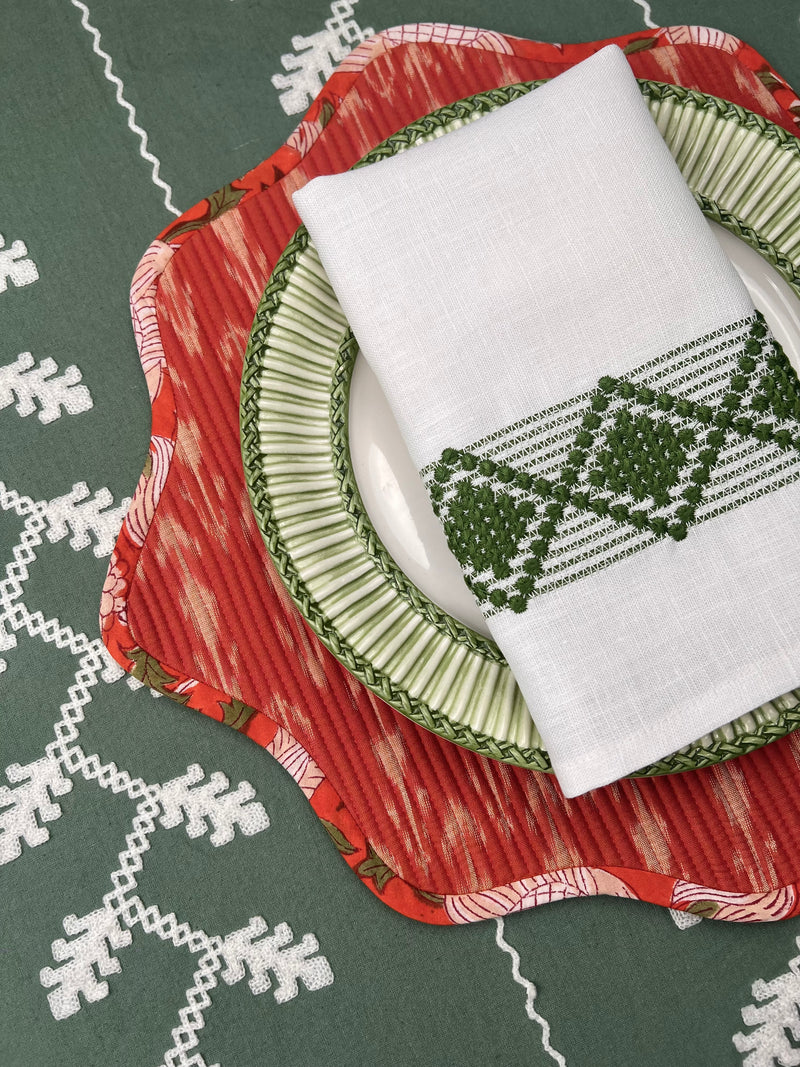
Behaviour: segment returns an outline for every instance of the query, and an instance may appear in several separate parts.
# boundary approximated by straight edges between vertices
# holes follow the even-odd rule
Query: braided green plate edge
[[[424,728],[473,752],[529,769],[551,771],[550,761],[498,647],[445,613],[406,577],[383,546],[362,504],[349,454],[348,427],[349,388],[358,347],[334,298],[304,227],[299,228],[277,263],[257,310],[245,357],[241,395],[241,442],[246,481],[254,512],[268,550],[296,605],[318,636],[343,665],[386,702]],[[392,668],[377,664],[359,641],[354,641],[312,593],[300,572],[311,554],[322,568],[348,565],[331,563],[347,534],[314,544],[314,535],[297,538],[294,522],[276,513],[274,497],[282,474],[273,472],[263,446],[262,417],[265,405],[282,411],[282,399],[270,372],[269,354],[276,335],[286,348],[286,322],[280,322],[284,303],[296,302],[299,272],[330,319],[306,346],[325,349],[329,409],[324,416],[329,454],[322,459],[336,483],[325,480],[324,489],[369,563],[420,622],[413,632],[414,644],[446,643],[454,679],[462,669],[475,675],[473,660],[480,661],[468,698],[479,692],[481,709],[500,707],[499,724],[516,725],[516,738],[495,736],[441,710],[442,700],[423,700],[394,678]],[[768,260],[800,297],[800,142],[779,127],[735,104],[680,87],[642,80],[639,86],[667,143],[706,216],[736,234]],[[633,777],[669,774],[709,766],[756,749],[800,727],[800,690],[794,690],[636,773]],[[428,114],[387,139],[354,166],[364,166],[444,134],[528,93],[541,82],[517,84],[477,94]],[[272,442],[293,451],[299,442],[298,473],[303,467],[308,438],[297,422],[287,430],[282,424]],[[308,312],[301,295],[292,312],[302,320]],[[318,430],[319,409],[307,421],[312,430]],[[312,465],[319,460],[313,442],[309,453]]]

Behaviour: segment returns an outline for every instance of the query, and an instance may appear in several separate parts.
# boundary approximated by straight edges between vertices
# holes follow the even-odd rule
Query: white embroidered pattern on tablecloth
[[[287,73],[275,74],[272,78],[272,85],[280,91],[279,100],[284,111],[290,116],[304,111],[316,97],[335,68],[351,51],[374,33],[373,28],[361,29],[353,17],[354,7],[358,0],[334,0],[331,4],[331,17],[325,21],[325,29],[306,37],[299,35],[292,36],[292,47],[296,52],[281,55],[281,63]]]
[[[62,413],[74,415],[86,412],[93,407],[93,400],[87,387],[81,383],[82,375],[76,365],[68,365],[61,374],[55,361],[48,357],[41,361],[38,367],[31,352],[21,352],[14,362],[0,367],[0,411],[15,402],[17,414],[23,418],[36,413],[41,423],[47,424],[61,417]]]
[[[211,936],[142,901],[135,889],[152,833],[182,825],[191,838],[207,835],[212,846],[223,847],[239,832],[247,836],[264,831],[270,822],[250,783],[240,782],[234,789],[221,771],[207,776],[197,763],[166,783],[148,783],[92,753],[87,754],[79,742],[84,713],[96,685],[117,683],[125,674],[110,657],[100,638],[91,639],[60,620],[27,607],[23,593],[39,548],[65,539],[77,553],[91,546],[96,557],[108,556],[129,499],[112,509],[113,498],[105,487],[92,495],[84,482],[54,500],[35,501],[0,482],[0,512],[12,512],[24,525],[0,586],[0,652],[16,649],[19,630],[76,657],[76,669],[55,725],[55,739],[46,745],[43,755],[23,765],[11,762],[5,773],[7,784],[0,785],[0,865],[18,860],[25,850],[40,847],[50,839],[50,825],[64,814],[58,799],[71,792],[75,774],[113,793],[125,793],[138,804],[132,827],[111,878],[113,889],[104,896],[101,905],[82,916],[68,914],[63,921],[64,936],[52,941],[53,965],[42,966],[40,977],[54,1018],[63,1019],[109,994],[108,978],[123,971],[116,953],[131,943],[135,927],[200,955],[199,966],[164,1063],[170,1067],[201,1067],[206,1061],[195,1050],[217,976],[233,986],[249,971],[251,992],[257,994],[271,988],[277,1004],[296,997],[301,985],[312,992],[331,984],[334,975],[313,934],[306,933],[296,943],[290,925],[280,922],[270,931],[263,916],[253,916],[245,928]],[[142,688],[140,681],[127,677],[131,689]]]
[[[754,1028],[748,1033],[740,1032],[734,1035],[733,1042],[738,1052],[745,1054],[741,1067],[800,1067],[800,956],[790,959],[786,972],[769,981],[758,978],[752,984],[751,991],[756,1003],[748,1005],[740,1010],[745,1026]],[[795,943],[800,949],[800,936]]]
[[[26,244],[20,240],[15,240],[6,248],[4,236],[0,233],[0,294],[8,289],[9,280],[14,287],[23,287],[36,282],[39,278],[38,268],[32,259],[28,258],[28,250]]]

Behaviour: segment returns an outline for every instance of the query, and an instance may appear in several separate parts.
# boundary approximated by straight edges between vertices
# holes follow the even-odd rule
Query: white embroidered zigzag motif
[[[256,996],[272,988],[271,973],[276,983],[273,993],[276,1003],[285,1003],[297,996],[300,982],[310,991],[321,989],[334,981],[327,958],[317,955],[319,944],[314,934],[305,934],[299,943],[292,944],[294,934],[287,923],[279,923],[270,935],[264,918],[257,916],[250,919],[248,926],[228,934],[221,943],[221,951],[226,967],[221,976],[227,984],[233,984],[245,977],[245,967],[250,972],[249,989]]]
[[[40,423],[48,424],[60,418],[63,410],[66,414],[73,415],[92,410],[93,400],[87,387],[81,383],[81,372],[77,366],[69,365],[59,376],[57,363],[51,358],[44,358],[36,368],[34,358],[30,352],[21,352],[14,362],[0,367],[0,410],[8,407],[16,400],[15,412],[23,418],[37,412]]]
[[[54,1018],[65,1019],[110,994],[109,977],[123,973],[118,953],[132,942],[135,927],[200,957],[162,1067],[202,1067],[206,1062],[197,1049],[213,990],[221,980],[233,986],[249,975],[249,988],[255,996],[271,989],[276,1003],[284,1003],[299,995],[300,987],[315,991],[333,983],[333,972],[314,935],[308,932],[296,941],[290,925],[280,922],[270,930],[263,916],[252,916],[245,927],[210,936],[138,896],[138,878],[152,835],[182,825],[190,839],[206,836],[213,847],[223,847],[239,833],[248,837],[269,828],[269,816],[248,781],[232,787],[221,771],[207,776],[197,763],[165,783],[149,783],[81,748],[80,728],[94,688],[102,682],[112,685],[125,675],[98,637],[92,640],[57,619],[29,609],[24,601],[25,583],[46,535],[56,541],[73,532],[72,547],[86,547],[95,535],[97,555],[112,551],[112,523],[106,530],[103,508],[111,501],[107,489],[80,505],[88,491],[82,483],[56,501],[35,501],[0,483],[0,510],[15,513],[24,525],[0,585],[0,651],[15,649],[19,629],[76,657],[75,674],[43,756],[23,766],[13,762],[6,770],[7,785],[0,785],[0,864],[16,861],[50,839],[50,825],[64,814],[56,799],[72,791],[74,775],[113,793],[126,795],[136,803],[136,812],[102,903],[84,915],[68,914],[62,921],[64,935],[52,941],[53,965],[42,966],[40,976]],[[189,680],[180,691],[189,691],[196,683]]]
[[[31,284],[39,279],[39,274],[35,263],[27,257],[28,251],[24,242],[20,240],[14,240],[10,247],[6,248],[3,236],[0,233],[0,293],[5,292],[9,281],[16,287],[22,287]]]
[[[747,1034],[741,1032],[734,1035],[733,1042],[738,1052],[746,1054],[741,1067],[773,1067],[776,1063],[784,1067],[800,1067],[800,957],[790,959],[787,971],[768,982],[758,978],[752,985],[751,992],[757,1002],[741,1009],[742,1019],[746,1026],[756,1028]],[[800,937],[795,941],[800,949]]]
[[[46,504],[44,514],[48,524],[47,537],[54,544],[71,534],[69,544],[74,550],[79,551],[92,545],[92,534],[95,539],[93,554],[99,558],[110,555],[123,520],[128,510],[131,499],[125,498],[113,508],[113,495],[105,486],[92,495],[85,481],[74,485],[69,493],[53,499]]]
[[[80,995],[89,1003],[97,1002],[108,995],[108,982],[98,980],[97,975],[104,977],[121,972],[121,967],[116,957],[111,955],[109,949],[119,949],[130,944],[132,939],[130,931],[122,927],[116,914],[105,906],[79,918],[73,914],[66,916],[63,921],[64,931],[73,938],[69,942],[62,938],[56,939],[52,944],[53,959],[62,965],[56,968],[44,967],[40,973],[41,984],[47,988],[56,986],[48,996],[52,1014],[57,1020],[66,1018],[80,1010]]]
[[[49,840],[49,832],[42,824],[59,818],[62,813],[61,806],[52,799],[72,791],[72,781],[64,776],[59,763],[56,759],[46,756],[23,766],[17,763],[10,764],[6,769],[6,778],[15,788],[0,785],[0,866],[21,856],[23,841],[30,849]]]
[[[117,102],[128,114],[127,127],[139,138],[140,144],[139,155],[152,166],[152,182],[164,192],[164,204],[167,210],[178,217],[181,213],[172,202],[172,188],[160,176],[160,161],[148,150],[148,136],[144,129],[136,123],[136,110],[124,96],[124,85],[120,78],[113,72],[111,56],[100,47],[101,34],[89,21],[90,9],[80,0],[69,0],[82,13],[81,25],[93,38],[93,52],[104,61],[104,76],[116,89],[115,97]]]
[[[332,17],[325,21],[325,29],[307,37],[297,35],[292,38],[292,46],[296,53],[282,54],[280,63],[289,74],[276,74],[271,79],[274,87],[281,91],[279,99],[284,111],[289,115],[302,113],[314,99],[335,68],[351,51],[374,33],[372,27],[362,30],[352,16],[354,6],[359,0],[335,0],[331,5]]]
[[[537,1024],[541,1030],[541,1042],[544,1050],[559,1067],[567,1067],[567,1063],[563,1055],[553,1047],[550,1041],[550,1023],[535,1009],[535,1001],[537,994],[536,985],[521,974],[519,953],[504,937],[504,919],[500,917],[495,917],[496,933],[495,939],[496,943],[501,950],[510,956],[512,965],[512,979],[526,991],[525,1011],[529,1019]]]
[[[683,931],[696,925],[702,921],[702,917],[693,913],[671,908],[667,910],[672,920],[679,930]]]
[[[654,22],[652,18],[651,5],[645,0],[633,0],[633,2],[642,9],[643,15],[643,20],[646,27],[651,28],[658,28],[658,23]]]
[[[110,877],[115,888],[104,897],[102,906],[82,918],[69,914],[63,921],[64,930],[73,940],[56,939],[52,944],[53,959],[62,966],[43,968],[40,975],[41,984],[54,990],[47,996],[54,1018],[64,1019],[80,1010],[80,997],[91,1003],[106,997],[109,992],[108,982],[97,981],[96,974],[105,977],[121,972],[120,962],[109,954],[109,948],[121,949],[133,940],[129,928],[148,918],[152,929],[152,914],[128,895],[136,886],[143,855],[150,847],[149,837],[157,830],[156,818],[161,811],[160,824],[171,827],[183,824],[191,838],[207,833],[209,817],[216,827],[209,840],[216,848],[233,840],[235,827],[248,836],[262,831],[269,826],[269,819],[262,805],[252,799],[256,793],[246,781],[224,797],[218,796],[230,785],[225,775],[212,774],[213,796],[202,790],[194,790],[196,796],[183,790],[181,807],[169,806],[169,797],[188,780],[196,784],[205,777],[202,769],[195,765],[188,769],[187,775],[161,785],[148,785],[124,774],[120,777],[113,764],[104,769],[112,791],[115,785],[132,796],[144,796],[138,805],[131,832],[126,839],[128,847],[119,854],[120,867]],[[90,768],[96,757],[85,757],[77,747],[73,752],[81,763]],[[160,920],[161,927],[168,931],[177,926],[174,915]]]
[[[47,619],[41,611],[31,611],[24,602],[24,585],[37,558],[37,550],[43,543],[45,530],[50,541],[58,541],[73,529],[72,547],[78,550],[91,544],[90,531],[94,532],[97,542],[94,549],[95,556],[108,555],[113,547],[113,522],[108,513],[99,510],[111,496],[106,488],[95,494],[95,503],[76,515],[69,502],[80,496],[82,483],[64,498],[57,498],[53,501],[35,501],[0,483],[0,511],[13,511],[24,523],[18,544],[12,547],[13,559],[6,564],[4,581],[0,581],[0,652],[12,650],[17,644],[16,631],[23,630],[30,636],[69,650],[75,656],[91,654],[99,664],[98,670],[103,681],[115,682],[125,673],[110,657],[99,637],[92,640],[54,618]],[[91,699],[86,689],[86,703]],[[119,504],[120,510],[128,505]],[[97,684],[95,678],[89,685]]]

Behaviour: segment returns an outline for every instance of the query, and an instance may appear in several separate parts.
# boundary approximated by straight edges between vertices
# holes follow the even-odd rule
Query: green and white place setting
[[[490,636],[421,487],[377,380],[364,359],[305,228],[300,228],[277,265],[256,316],[243,378],[242,417],[246,434],[245,469],[260,526],[278,566],[303,614],[332,651],[382,698],[421,725],[478,753],[537,770],[551,769],[547,753],[507,663]],[[716,235],[795,366],[800,362],[800,206],[794,193],[800,181],[800,158],[796,138],[751,112],[698,92],[644,81],[639,86],[658,127]],[[800,694],[793,688],[640,770],[645,775],[674,773],[732,758],[788,733],[800,723]],[[406,127],[367,155],[360,165],[368,165],[449,133],[530,92],[531,84],[502,88],[457,102]]]

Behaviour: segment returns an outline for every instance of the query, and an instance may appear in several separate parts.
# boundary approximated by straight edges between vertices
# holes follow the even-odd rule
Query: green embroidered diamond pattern
[[[529,501],[516,502],[508,493],[494,492],[488,485],[476,489],[470,482],[461,481],[456,489],[454,504],[466,521],[453,531],[452,542],[457,558],[466,557],[477,573],[490,569],[496,579],[506,578],[512,573],[509,561],[517,554],[520,542],[527,530],[527,523],[536,510]]]
[[[669,491],[678,483],[682,471],[689,459],[689,450],[697,443],[697,435],[691,427],[676,431],[671,422],[643,414],[633,417],[630,411],[623,408],[616,415],[613,426],[606,434],[604,448],[597,454],[594,482],[590,471],[590,482],[621,496],[629,493],[637,503],[651,499],[656,506],[667,506],[670,501]]]
[[[800,419],[800,385],[793,369],[783,354],[779,353],[771,356],[767,359],[767,373],[763,374],[759,381],[759,390],[753,398],[751,406],[755,412],[762,413],[772,410],[777,417]],[[751,357],[748,363],[753,361]]]
[[[602,377],[594,390],[501,432],[466,450],[446,449],[438,462],[424,472],[434,508],[443,522],[451,548],[478,600],[491,612],[507,607],[521,613],[532,597],[610,564],[665,537],[682,542],[692,526],[800,477],[800,382],[759,312],[750,319],[733,324],[619,378]]]

